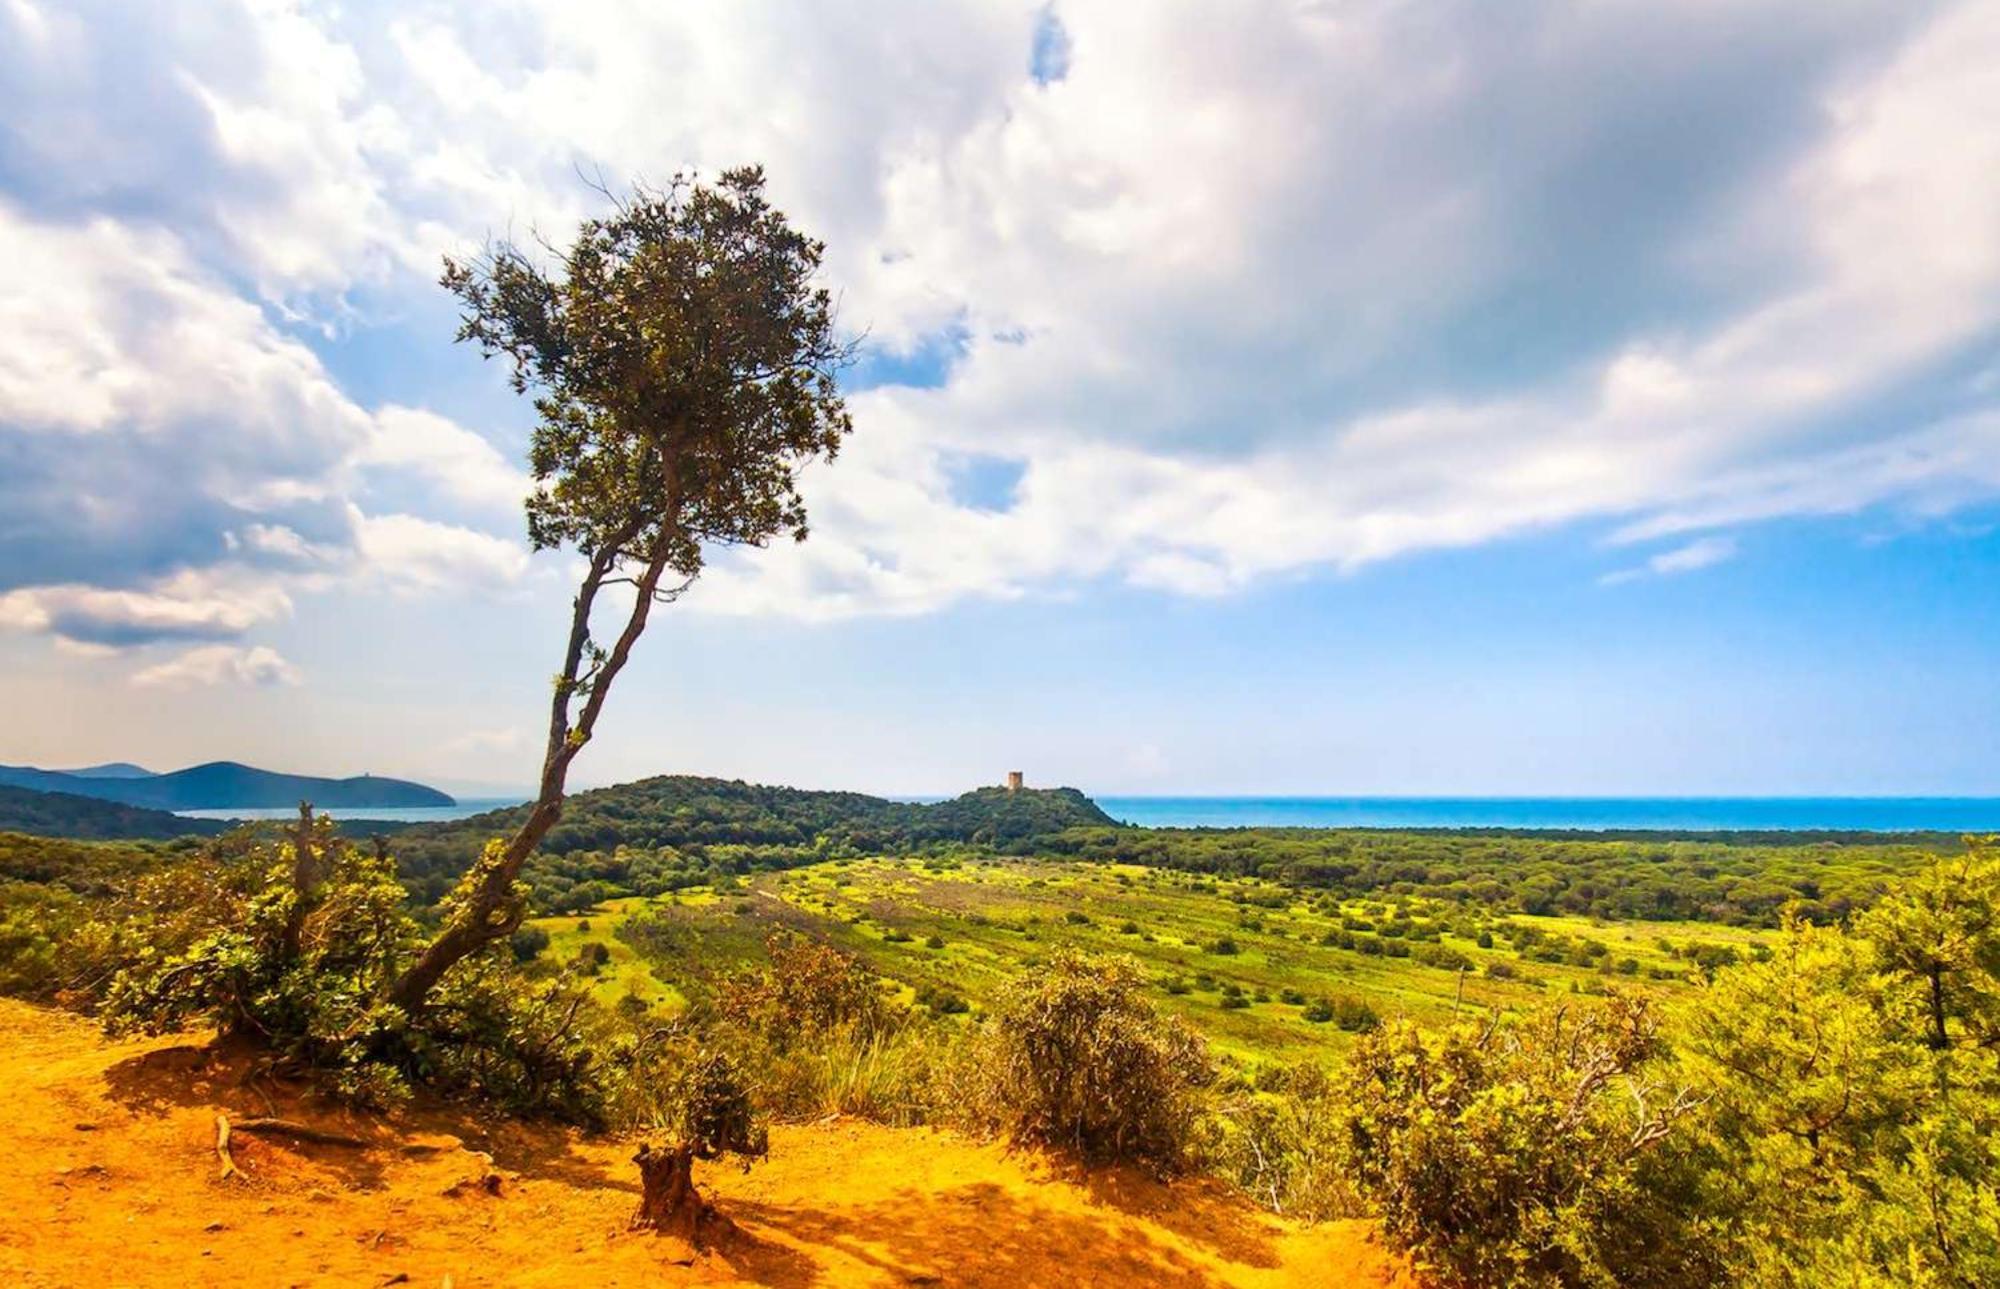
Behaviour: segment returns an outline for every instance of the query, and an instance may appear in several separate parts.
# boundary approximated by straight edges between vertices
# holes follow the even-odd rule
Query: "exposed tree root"
[[[236,1165],[230,1150],[231,1127],[226,1115],[218,1114],[216,1118],[216,1133],[215,1150],[221,1162],[219,1180],[226,1181],[230,1178],[244,1176]]]
[[[252,1117],[237,1121],[233,1126],[236,1131],[267,1135],[288,1136],[309,1143],[357,1148],[364,1148],[370,1143],[358,1137],[316,1128],[296,1121],[272,1117]]]
[[[233,1122],[224,1114],[218,1113],[215,1118],[216,1130],[215,1151],[221,1163],[220,1180],[245,1176],[234,1160],[230,1148],[234,1131],[264,1135],[286,1136],[309,1143],[363,1149],[368,1143],[357,1137],[316,1128],[296,1121],[273,1117],[249,1117]]]

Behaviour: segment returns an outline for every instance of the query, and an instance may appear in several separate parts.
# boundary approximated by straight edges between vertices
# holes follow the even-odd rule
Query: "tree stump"
[[[662,1149],[646,1142],[633,1157],[641,1172],[642,1196],[639,1208],[631,1223],[632,1229],[647,1229],[678,1236],[693,1244],[704,1217],[708,1215],[708,1206],[701,1198],[692,1179],[693,1148],[684,1144]]]

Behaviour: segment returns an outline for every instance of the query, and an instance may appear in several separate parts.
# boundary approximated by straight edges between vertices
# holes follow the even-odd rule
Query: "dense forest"
[[[161,810],[130,805],[67,793],[37,790],[0,784],[0,830],[54,837],[89,839],[163,839],[193,835],[215,835],[230,828],[228,822],[186,818]]]
[[[1569,834],[1544,832],[1257,829],[1210,830],[1083,828],[1040,839],[1044,853],[1230,876],[1258,876],[1347,896],[1418,894],[1531,914],[1575,914],[1625,920],[1694,920],[1773,927],[1788,908],[1804,921],[1831,923],[1872,902],[1892,881],[1964,846],[1960,838],[1944,834],[1718,834],[1704,839],[1661,834]]]

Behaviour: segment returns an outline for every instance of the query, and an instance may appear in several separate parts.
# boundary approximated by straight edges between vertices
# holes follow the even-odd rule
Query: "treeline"
[[[194,853],[203,845],[199,839],[187,838],[164,844],[137,842],[92,842],[0,831],[0,884],[21,883],[59,887],[78,896],[107,896],[124,888],[135,878],[172,857]]]
[[[1804,921],[1831,924],[1872,903],[1891,883],[1962,847],[1962,840],[1937,833],[1886,838],[1866,833],[1841,842],[1815,835],[1719,841],[1650,836],[1639,839],[1489,833],[1397,832],[1366,830],[1077,828],[1042,840],[1041,849],[1051,855],[1227,876],[1255,876],[1348,897],[1416,895],[1532,915],[1570,914],[1622,920],[1696,920],[1746,926],[1775,926],[1788,908]]]
[[[194,835],[217,835],[231,826],[223,821],[185,818],[169,812],[67,793],[45,791],[0,784],[0,831],[82,839],[166,839]]]
[[[691,776],[663,776],[575,795],[523,874],[540,910],[567,911],[620,895],[658,893],[761,870],[791,867],[843,855],[900,854],[960,845],[1020,854],[1037,849],[1041,839],[1078,826],[1111,824],[1111,819],[1075,789],[1021,790],[983,788],[937,804],[900,802],[857,793],[802,790]],[[526,815],[526,806],[400,831],[393,844],[405,882],[426,903],[442,896],[490,838],[510,834]]]

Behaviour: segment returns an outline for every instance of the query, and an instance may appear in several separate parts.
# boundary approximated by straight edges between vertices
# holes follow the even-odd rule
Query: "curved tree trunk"
[[[556,680],[538,796],[527,819],[496,857],[482,856],[474,886],[460,910],[388,990],[385,998],[408,1013],[421,1009],[432,990],[452,966],[517,929],[526,913],[513,891],[523,864],[561,817],[569,764],[588,742],[612,684],[646,625],[672,548],[662,538],[634,583],[635,600],[625,625],[613,647],[593,660],[590,639],[590,617],[596,594],[617,562],[628,555],[622,545],[636,534],[629,529],[614,535],[594,555],[575,601],[563,671]],[[572,703],[581,695],[583,706],[571,723]]]

